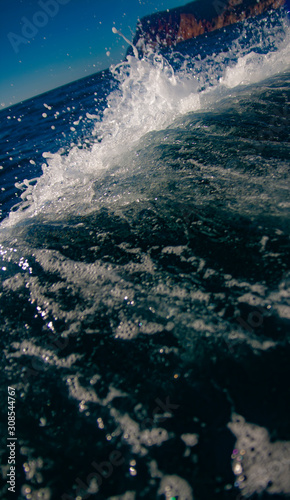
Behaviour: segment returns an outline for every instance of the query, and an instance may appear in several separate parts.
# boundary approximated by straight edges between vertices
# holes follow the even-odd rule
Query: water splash
[[[128,55],[125,61],[111,68],[112,77],[118,82],[118,88],[109,94],[102,120],[96,118],[95,126],[90,138],[90,149],[84,149],[74,146],[65,154],[61,151],[56,154],[44,153],[43,174],[39,179],[26,180],[16,188],[23,190],[21,202],[2,223],[2,228],[13,226],[19,222],[41,214],[55,217],[68,211],[81,213],[94,208],[91,204],[94,196],[94,185],[96,180],[101,184],[103,179],[109,175],[117,177],[124,174],[124,158],[137,147],[138,141],[148,133],[170,127],[176,119],[190,112],[207,109],[214,106],[220,99],[230,95],[241,85],[250,85],[283,71],[290,65],[290,29],[285,19],[274,29],[264,19],[252,25],[253,21],[247,21],[241,28],[239,37],[218,53],[209,53],[203,58],[198,54],[193,57],[183,56],[177,52],[167,55],[148,51],[142,58],[137,57],[137,49],[133,47],[134,56]],[[251,30],[253,39],[245,43],[245,39]],[[132,176],[134,169],[127,166],[125,170]],[[268,41],[268,51],[265,52],[265,37]],[[123,36],[117,29],[113,28],[113,32]]]

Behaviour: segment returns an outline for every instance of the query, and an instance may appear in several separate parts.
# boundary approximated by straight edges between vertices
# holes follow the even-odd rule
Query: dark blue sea
[[[0,111],[0,183],[1,187],[0,264],[1,359],[1,499],[46,500],[185,500],[284,499],[290,496],[290,381],[289,164],[290,28],[283,9],[176,46],[171,50],[132,55],[115,67]],[[7,387],[15,389],[16,437],[16,493],[8,491]]]

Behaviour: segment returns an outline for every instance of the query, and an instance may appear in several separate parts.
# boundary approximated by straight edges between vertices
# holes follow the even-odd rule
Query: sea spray
[[[94,182],[100,182],[111,173],[117,179],[123,170],[118,168],[128,153],[136,148],[139,140],[151,132],[174,126],[175,119],[194,111],[205,111],[215,106],[220,100],[232,95],[234,90],[238,92],[241,85],[250,85],[283,71],[290,62],[290,29],[285,19],[277,20],[277,13],[272,13],[278,24],[273,27],[267,18],[247,22],[240,26],[230,46],[225,47],[220,43],[220,50],[215,52],[208,49],[207,56],[201,57],[198,52],[190,58],[175,51],[157,53],[149,50],[143,57],[127,56],[126,60],[111,68],[112,78],[119,83],[117,88],[109,93],[105,110],[101,119],[96,116],[94,129],[89,138],[90,148],[81,148],[76,145],[71,147],[66,153],[42,153],[45,161],[42,166],[43,175],[37,180],[27,180],[17,184],[18,189],[22,189],[22,201],[2,224],[2,228],[15,225],[19,221],[28,219],[42,213],[45,217],[76,210],[78,214],[95,208],[90,205],[94,195]],[[133,171],[128,171],[128,175],[133,175]]]

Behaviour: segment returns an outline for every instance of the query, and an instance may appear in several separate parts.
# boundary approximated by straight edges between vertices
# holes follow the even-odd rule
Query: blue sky
[[[0,56],[1,64],[0,89],[0,109],[101,70],[123,59],[128,47],[122,38],[112,33],[113,26],[121,30],[126,37],[132,40],[138,18],[154,12],[184,5],[189,1],[187,0],[49,0],[0,0],[0,4],[2,8],[0,22]]]

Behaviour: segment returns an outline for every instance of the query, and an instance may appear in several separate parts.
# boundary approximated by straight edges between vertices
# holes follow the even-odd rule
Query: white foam
[[[69,396],[83,403],[83,405],[88,402],[96,403],[102,406],[107,406],[114,398],[119,397],[126,397],[126,394],[113,387],[112,385],[109,385],[108,392],[107,396],[102,399],[99,397],[94,389],[90,387],[86,388],[82,386],[77,375],[71,375],[66,378],[67,383],[69,390]]]
[[[183,440],[186,445],[186,446],[193,447],[197,445],[199,440],[199,438],[198,434],[191,434],[187,433],[189,434],[183,434],[181,435],[181,439]]]
[[[115,496],[108,498],[108,500],[135,500],[136,497],[136,493],[132,491],[127,491],[125,494],[121,495]]]
[[[224,75],[221,79],[221,84],[229,88],[234,88],[240,85],[244,85],[253,84],[270,77],[275,74],[282,73],[290,68],[290,34],[289,29],[286,31],[287,35],[281,44],[279,52],[279,57],[277,57],[277,52],[270,52],[266,54],[260,54],[253,51],[239,58],[236,64],[232,67],[227,68]],[[274,35],[269,33],[269,37]]]
[[[257,82],[267,77],[284,71],[290,63],[289,42],[290,29],[285,26],[285,35],[278,44],[279,50],[263,54],[257,54],[253,51],[245,56],[242,49],[243,33],[238,41],[234,42],[227,52],[216,55],[208,56],[203,60],[196,58],[193,69],[186,58],[181,70],[175,72],[167,60],[160,55],[149,53],[140,60],[130,55],[126,61],[110,69],[119,81],[119,89],[112,91],[107,100],[107,107],[101,122],[98,115],[90,115],[91,119],[96,120],[93,136],[97,138],[93,144],[91,136],[91,150],[80,149],[74,145],[66,155],[62,153],[44,155],[46,162],[42,167],[43,175],[36,181],[27,180],[17,187],[23,189],[22,200],[17,211],[13,211],[2,224],[3,229],[40,214],[56,219],[67,212],[82,214],[95,208],[94,183],[97,178],[100,184],[108,172],[117,179],[128,172],[133,175],[134,165],[122,160],[134,149],[141,138],[153,130],[161,130],[173,123],[177,117],[186,113],[206,108],[228,94],[238,85]],[[121,187],[116,187],[114,195],[106,196],[106,200],[115,203],[121,198],[130,200],[134,194],[120,192]],[[275,32],[270,34],[262,24],[260,28],[261,46],[263,37],[270,36],[275,37]]]
[[[16,342],[12,342],[11,346],[16,350],[14,352],[7,354],[7,358],[19,358],[23,356],[35,357],[39,360],[45,365],[54,366],[58,368],[70,368],[74,365],[76,361],[82,358],[82,356],[77,354],[72,354],[64,358],[59,358],[52,350],[45,348],[40,347],[32,341],[25,340],[20,343]]]
[[[159,495],[165,495],[166,500],[170,500],[173,497],[178,497],[179,500],[193,500],[193,496],[192,489],[186,480],[176,475],[166,475],[162,478],[158,492]]]
[[[115,336],[115,338],[130,339],[135,338],[138,334],[138,326],[131,321],[121,321],[117,328]]]
[[[271,442],[269,434],[266,428],[246,422],[245,418],[234,413],[231,422],[227,425],[237,439],[235,448],[243,453],[243,462],[233,461],[233,470],[236,476],[240,477],[242,472],[246,475],[241,479],[240,486],[244,496],[248,496],[265,491],[272,494],[290,494],[290,441],[279,441]]]
[[[122,414],[113,407],[110,411],[111,415],[119,426],[120,430],[121,430],[124,442],[128,444],[132,450],[133,453],[141,456],[145,456],[148,452],[147,448],[153,446],[159,446],[165,441],[169,440],[169,433],[165,429],[161,428],[146,429],[142,430],[140,425],[135,421],[127,414]]]

